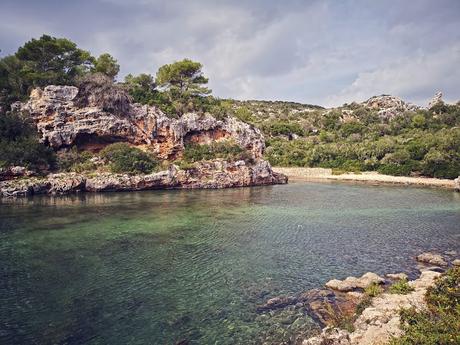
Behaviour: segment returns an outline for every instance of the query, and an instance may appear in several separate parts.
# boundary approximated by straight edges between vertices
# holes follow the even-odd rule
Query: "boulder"
[[[329,281],[324,285],[327,287],[339,291],[345,292],[352,291],[356,289],[364,289],[372,284],[380,284],[384,283],[384,279],[372,272],[367,272],[363,276],[359,278],[353,277],[349,277],[344,280],[340,280],[334,279]]]
[[[447,263],[441,255],[428,252],[420,254],[416,257],[417,261],[421,262],[425,264],[428,264],[436,266],[447,266]]]
[[[407,280],[408,278],[407,274],[403,273],[390,273],[385,275],[388,278],[394,280]]]
[[[460,266],[460,259],[456,259],[452,261],[452,264],[455,266]]]
[[[460,192],[460,176],[454,180],[455,187],[454,187],[456,191]]]

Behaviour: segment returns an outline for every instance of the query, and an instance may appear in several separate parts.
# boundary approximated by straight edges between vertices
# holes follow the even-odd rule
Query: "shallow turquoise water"
[[[422,251],[460,250],[460,194],[441,190],[337,184],[293,183],[288,185],[221,190],[165,191],[87,195],[56,198],[44,197],[0,203],[0,344],[172,344],[186,340],[191,344],[258,344],[270,334],[282,328],[280,337],[284,339],[297,330],[266,315],[257,314],[256,307],[274,295],[298,293],[322,285],[326,280],[373,271],[379,273],[402,271],[415,274],[413,256]],[[308,332],[316,328],[306,315],[298,315]]]

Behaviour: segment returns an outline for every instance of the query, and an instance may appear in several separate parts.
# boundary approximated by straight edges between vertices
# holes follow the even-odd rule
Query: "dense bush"
[[[93,153],[86,151],[80,151],[75,147],[74,147],[66,151],[62,151],[57,154],[57,166],[60,171],[70,172],[71,171],[80,173],[86,171],[91,171],[96,169],[96,165],[90,160],[93,158]]]
[[[203,144],[191,143],[185,146],[183,157],[184,161],[189,162],[196,162],[204,160],[210,160],[218,158],[227,160],[228,161],[235,161],[240,160],[251,161],[252,157],[250,153],[232,141],[220,141],[209,144]]]
[[[55,156],[54,151],[39,142],[36,131],[33,124],[29,123],[26,119],[17,114],[9,113],[10,114],[0,115],[0,167],[16,166],[17,165],[26,167],[35,170],[40,170],[52,168],[55,164]]]
[[[156,159],[150,154],[124,143],[116,143],[108,146],[100,152],[100,156],[108,161],[111,171],[115,173],[132,173],[130,174],[142,173],[146,174],[151,172],[157,167],[158,163]]]
[[[382,173],[392,175],[421,175],[440,178],[455,178],[460,175],[460,107],[456,105],[443,106],[436,111],[450,111],[442,114],[424,110],[416,113],[403,114],[389,121],[373,122],[370,110],[357,109],[360,118],[367,118],[368,125],[354,120],[340,121],[338,112],[332,111],[318,117],[314,111],[311,115],[311,124],[318,127],[316,134],[293,140],[287,140],[278,132],[271,131],[268,123],[273,123],[273,120],[256,123],[269,137],[265,156],[273,165],[288,166],[325,167],[346,171],[376,170]],[[308,127],[304,119],[295,119],[294,123]]]
[[[418,345],[422,344],[433,345],[437,345],[460,344],[460,268],[456,267],[449,270],[438,280],[434,286],[428,289],[425,298],[428,306],[428,310],[417,311],[413,308],[407,309],[403,309],[400,314],[402,327],[404,335],[390,342],[391,345]]]

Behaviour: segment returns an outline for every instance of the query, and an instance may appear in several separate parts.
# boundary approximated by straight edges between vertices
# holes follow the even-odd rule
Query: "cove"
[[[35,197],[30,199],[4,200],[0,201],[0,344],[177,344],[257,344],[267,339],[288,339],[294,323],[302,322],[303,329],[313,332],[318,328],[308,315],[291,315],[284,320],[257,312],[257,306],[274,296],[297,293],[321,286],[329,279],[361,274],[370,271],[380,274],[403,271],[411,275],[416,274],[414,256],[425,251],[460,250],[460,194],[443,190],[398,187],[297,182],[284,185],[217,190],[157,191],[76,195],[63,197]]]

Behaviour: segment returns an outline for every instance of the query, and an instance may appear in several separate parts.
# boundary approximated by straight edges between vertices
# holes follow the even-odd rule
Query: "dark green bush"
[[[157,167],[158,163],[156,159],[152,155],[141,150],[135,147],[133,147],[125,143],[116,143],[108,146],[100,152],[101,157],[105,159],[109,162],[111,171],[115,173],[129,173],[133,174],[140,173],[145,174],[150,173]]]
[[[246,150],[245,150],[235,143],[231,141],[220,141],[209,144],[203,144],[191,143],[185,146],[183,158],[186,162],[196,162],[204,160],[210,160],[218,158],[223,159],[230,161],[244,160],[249,162],[252,161],[252,157],[250,153]]]
[[[401,322],[401,327],[404,333],[400,338],[393,339],[389,344],[394,345],[441,345],[460,344],[460,268],[456,267],[449,270],[438,280],[434,286],[428,289],[425,298],[428,306],[427,310],[418,311],[413,308],[401,310],[400,314]]]
[[[59,170],[69,172],[71,171],[76,172],[90,171],[96,169],[96,165],[89,160],[94,156],[91,152],[85,151],[78,151],[77,147],[73,147],[67,151],[62,151],[57,154],[57,165]]]
[[[52,168],[55,166],[56,159],[54,151],[39,142],[36,131],[33,124],[28,121],[28,119],[14,113],[11,113],[0,116],[0,167],[14,166],[19,165],[35,170],[40,170]]]

